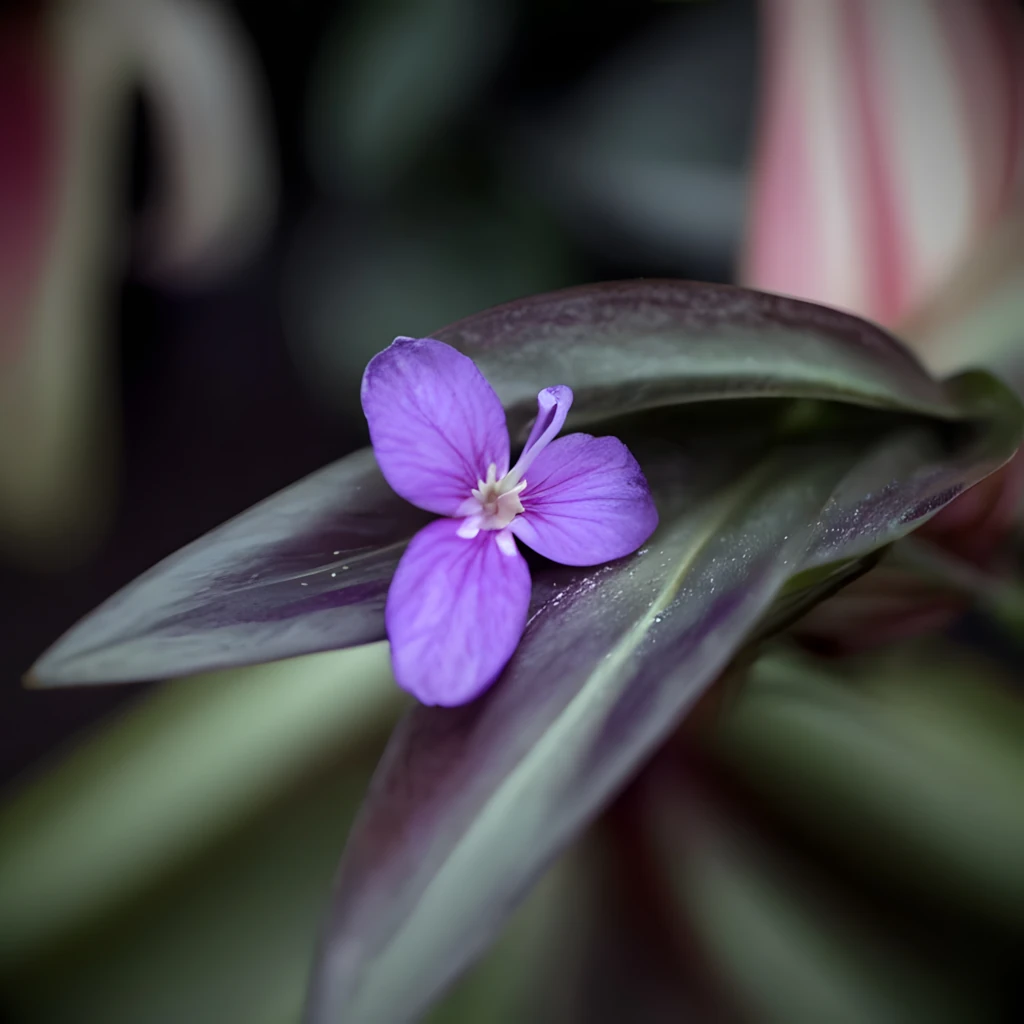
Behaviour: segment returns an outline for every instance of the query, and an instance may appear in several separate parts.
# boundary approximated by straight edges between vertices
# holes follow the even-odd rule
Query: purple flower
[[[529,569],[516,544],[516,537],[552,561],[580,567],[598,564],[632,553],[651,535],[659,519],[643,473],[628,449],[617,438],[575,434],[556,439],[574,398],[568,386],[554,386],[539,392],[537,419],[519,459],[510,470],[510,441],[500,400],[471,359],[441,341],[400,337],[368,364],[360,392],[377,462],[391,487],[411,504],[446,517],[427,525],[412,540],[398,566],[388,594],[385,616],[396,681],[423,703],[451,706],[470,701],[493,683],[513,653],[525,628],[531,588]]]

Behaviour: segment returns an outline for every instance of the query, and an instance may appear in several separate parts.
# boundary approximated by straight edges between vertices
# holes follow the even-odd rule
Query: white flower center
[[[472,538],[481,530],[501,530],[508,526],[516,516],[524,510],[519,497],[528,484],[525,480],[520,481],[518,471],[514,469],[498,480],[496,464],[492,463],[489,467],[486,479],[478,480],[478,486],[471,491],[472,495],[458,511],[466,517],[458,532],[460,536]]]

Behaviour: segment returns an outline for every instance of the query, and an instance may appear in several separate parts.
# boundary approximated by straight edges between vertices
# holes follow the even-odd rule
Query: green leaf
[[[353,748],[386,731],[404,702],[391,677],[386,644],[238,670],[232,670],[168,685],[111,725],[93,735],[38,778],[12,794],[0,809],[0,958],[0,972],[121,903],[223,835],[336,752]]]
[[[677,933],[697,954],[721,991],[727,993],[735,1015],[767,1024],[820,1021],[838,1024],[902,1024],[908,1020],[964,1024],[993,1019],[993,1000],[971,972],[974,965],[958,962],[948,948],[933,949],[919,940],[913,927],[903,927],[860,894],[845,892],[809,857],[769,842],[740,819],[740,811],[710,787],[697,784],[693,768],[684,767],[648,791],[648,823],[655,870],[665,881]]]
[[[1024,755],[1024,708],[989,664],[935,642],[929,651],[914,648],[836,668],[809,659],[777,656],[760,660],[740,697],[716,729],[715,749],[742,779],[801,828],[810,830],[843,857],[896,883],[917,897],[1019,927],[1024,923],[1024,873],[1018,853],[1024,844]]]
[[[175,870],[122,906],[107,908],[107,913],[32,959],[5,966],[3,981],[5,1020],[17,1024],[295,1024],[299,1015],[317,921],[329,889],[333,861],[358,808],[376,751],[372,746],[361,751],[330,753],[316,774],[284,787],[274,802],[245,822],[232,820],[230,829],[190,857],[174,863]],[[139,830],[153,825],[153,818],[137,805],[124,813]]]
[[[175,870],[137,895],[129,906],[108,907],[105,914],[28,962],[21,960],[3,979],[5,1020],[18,1024],[260,1024],[295,1024],[299,1016],[317,922],[329,890],[331,872],[368,780],[377,745],[372,739],[365,748],[330,753],[312,776],[283,782],[281,794],[250,820],[230,822],[230,831],[174,865]],[[580,855],[572,851],[555,866],[515,915],[489,957],[434,1011],[429,1024],[513,1024],[536,1019],[561,984],[574,940],[575,906],[581,896]],[[149,816],[136,804],[136,828],[152,826]]]

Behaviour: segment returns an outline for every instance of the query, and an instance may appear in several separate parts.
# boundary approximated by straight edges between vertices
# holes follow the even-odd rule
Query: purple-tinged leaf
[[[400,724],[383,759],[343,861],[306,1016],[310,1023],[412,1020],[482,951],[546,865],[627,781],[737,653],[761,632],[782,597],[791,612],[790,578],[862,555],[903,535],[1012,453],[1019,427],[1014,398],[995,386],[973,397],[974,405],[1005,401],[1007,429],[964,430],[957,443],[943,444],[927,430],[897,428],[887,436],[848,430],[836,437],[771,446],[755,454],[737,425],[731,446],[677,417],[684,446],[661,453],[630,440],[660,501],[661,526],[644,551],[593,571],[551,570],[536,577],[532,613],[520,647],[496,685],[474,704],[447,712],[417,706]],[[958,390],[980,391],[985,378],[971,378]]]
[[[965,413],[890,335],[861,320],[810,304],[729,287],[666,281],[601,284],[527,299],[484,312],[438,332],[438,337],[472,355],[505,403],[514,440],[525,441],[540,390],[558,381],[576,392],[569,423],[588,423],[660,406],[768,396],[811,397],[957,419]],[[384,639],[383,600],[402,547],[426,520],[396,497],[383,481],[369,452],[363,452],[322,470],[193,543],[142,576],[73,628],[34,666],[33,680],[45,686],[158,678],[265,661]]]
[[[639,280],[591,285],[525,298],[473,315],[436,333],[435,337],[472,356],[506,406],[514,441],[534,415],[537,389],[555,381],[572,387],[575,397],[569,428],[636,410],[687,402],[768,396],[811,397],[953,418],[957,415],[939,383],[930,378],[910,352],[884,330],[859,318],[807,302],[731,286],[669,280]]]
[[[1020,403],[1007,387],[985,373],[969,371],[947,382],[947,391],[974,425],[964,428],[958,444],[949,444],[923,425],[894,431],[871,449],[833,497],[807,555],[805,567],[821,566],[841,559],[859,557],[916,529],[965,491],[1004,465],[1014,455],[1021,438],[1022,414]]]
[[[117,682],[161,678],[351,646],[383,639],[383,609],[390,580],[408,537],[431,518],[400,499],[383,480],[369,450],[362,450],[313,474],[249,510],[177,552],[124,588],[71,630],[38,661],[30,678],[37,684]]]

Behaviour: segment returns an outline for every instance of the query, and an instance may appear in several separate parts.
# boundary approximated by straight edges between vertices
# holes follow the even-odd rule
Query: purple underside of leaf
[[[1015,454],[1021,437],[1022,419],[1021,405],[1006,385],[973,370],[950,380],[947,387],[965,410],[978,416],[978,424],[951,450],[923,426],[897,431],[869,448],[854,471],[848,474],[826,510],[828,526],[818,533],[805,558],[807,568],[829,564],[845,557],[858,557],[880,546],[879,539],[899,537],[918,527],[968,489],[1004,465]],[[981,426],[985,415],[992,417],[987,425]]]
[[[888,436],[782,449],[760,456],[693,440],[671,453],[634,448],[661,499],[662,525],[643,552],[595,570],[552,569],[535,579],[531,617],[522,641],[501,680],[477,702],[454,711],[414,708],[393,736],[346,851],[308,1004],[307,1022],[413,1020],[487,945],[517,902],[561,848],[617,791],[757,629],[787,580],[806,567],[860,555],[900,536],[953,493],[952,478],[967,486],[1013,453],[1018,428],[951,453],[931,432],[914,429]]]
[[[371,642],[384,638],[383,610],[389,582],[408,538],[431,518],[397,497],[378,472],[372,454],[366,449],[321,470],[242,514],[166,559],[117,594],[66,634],[36,665],[32,675],[38,683],[111,682],[161,678]]]
[[[536,387],[556,381],[570,385],[577,398],[570,428],[633,410],[691,401],[771,395],[829,398],[865,405],[912,410],[942,417],[957,416],[940,385],[927,374],[909,350],[881,328],[851,315],[803,301],[731,286],[668,280],[606,282],[529,297],[476,314],[434,333],[434,337],[470,354],[495,389],[507,410],[513,439],[525,440],[524,426],[533,418]]]

